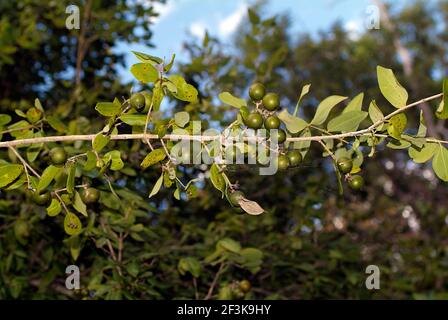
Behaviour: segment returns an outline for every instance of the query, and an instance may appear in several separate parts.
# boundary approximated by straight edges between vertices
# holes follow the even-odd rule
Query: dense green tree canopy
[[[291,34],[289,16],[269,16],[260,4],[251,9],[229,51],[212,35],[185,44],[190,62],[172,65],[168,60],[162,77],[158,58],[136,53],[138,60],[129,70],[139,82],[130,94],[130,84],[122,84],[116,70],[123,58],[110,49],[119,41],[138,41],[149,44],[148,17],[157,13],[133,1],[83,1],[78,4],[86,10],[92,6],[83,32],[65,30],[65,7],[57,2],[31,0],[0,3],[0,12],[7,12],[0,21],[0,142],[47,136],[94,134],[83,140],[19,145],[0,149],[0,172],[5,182],[0,191],[0,298],[186,299],[299,298],[445,298],[447,293],[447,208],[446,167],[442,164],[446,158],[446,102],[441,102],[442,82],[448,71],[446,25],[439,22],[448,16],[448,6],[442,1],[434,6],[420,1],[397,12],[391,8],[383,19],[389,24],[355,38],[337,24],[317,37]],[[309,131],[311,135],[352,132],[378,123],[382,141],[355,139],[348,144],[337,139],[300,147],[300,165],[270,176],[261,176],[254,165],[230,165],[226,167],[196,165],[175,166],[166,159],[165,149],[174,145],[159,139],[179,128],[193,134],[190,121],[201,120],[202,129],[225,128],[237,119],[237,126],[257,126],[258,119],[247,122],[246,104],[253,109],[248,89],[253,82],[262,82],[267,91],[279,94],[281,109],[275,111],[276,103],[264,101],[255,108],[264,115],[278,116],[290,142]],[[381,268],[381,291],[365,290],[365,266],[373,264]],[[80,267],[82,290],[70,291],[64,287],[66,266],[73,264]],[[405,120],[400,112],[383,124],[377,109],[385,116],[423,98],[438,95],[407,110]],[[154,139],[109,139],[118,134],[145,134],[146,124]],[[366,185],[359,192],[348,187],[353,176],[363,176]],[[426,145],[433,161],[411,161]],[[321,102],[331,95],[340,108],[323,108]],[[257,202],[266,211],[260,215],[243,214],[259,210],[241,197]],[[352,112],[347,130],[341,110]],[[162,97],[169,107],[158,109]],[[81,56],[79,48],[83,42],[88,44]],[[413,59],[403,60],[403,49]],[[27,190],[27,186],[40,190],[41,194]],[[339,181],[343,184],[344,194],[340,194]],[[244,195],[229,192],[235,190],[243,191]],[[7,180],[17,171],[14,181]],[[141,88],[142,96],[134,95]]]

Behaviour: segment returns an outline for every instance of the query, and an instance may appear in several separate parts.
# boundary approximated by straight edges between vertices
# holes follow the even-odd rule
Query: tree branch
[[[372,131],[394,116],[418,105],[425,102],[437,99],[443,97],[443,92],[420,100],[410,104],[391,113],[375,123],[374,123],[368,128],[356,131],[338,134],[328,135],[322,135],[306,137],[290,137],[286,140],[290,142],[307,141],[319,141],[335,139],[342,139],[350,137],[369,135],[376,134]],[[155,134],[118,134],[109,136],[111,140],[160,140],[160,139],[176,141],[183,140],[192,140],[201,142],[210,141],[221,139],[221,135],[190,135],[168,134],[161,138]],[[17,146],[33,144],[53,142],[76,141],[92,141],[97,134],[89,134],[87,135],[77,135],[55,136],[22,139],[0,142],[0,148],[12,147]],[[261,142],[265,141],[265,138],[256,136],[243,137],[243,141],[257,141]],[[436,138],[428,138],[427,141],[432,142],[436,142],[446,144],[447,141],[435,139]]]

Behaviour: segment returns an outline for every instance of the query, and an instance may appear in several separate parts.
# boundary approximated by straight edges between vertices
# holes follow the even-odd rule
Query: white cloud
[[[242,3],[233,13],[226,17],[221,20],[218,24],[218,31],[219,35],[223,37],[227,37],[235,32],[245,15],[246,15],[248,6],[244,3]]]
[[[153,5],[153,10],[159,15],[156,17],[151,17],[150,19],[152,23],[154,23],[159,22],[165,18],[173,12],[175,8],[173,1],[168,1],[168,2],[164,4],[159,2],[151,3],[152,7]],[[149,3],[145,0],[143,0],[144,3]]]
[[[204,37],[204,34],[207,28],[207,25],[202,21],[196,21],[192,23],[189,28],[189,32],[194,36],[201,39]]]
[[[350,20],[345,23],[344,28],[348,33],[349,38],[352,40],[358,40],[361,36],[364,31],[365,31],[363,23],[360,19],[352,19],[354,20]]]

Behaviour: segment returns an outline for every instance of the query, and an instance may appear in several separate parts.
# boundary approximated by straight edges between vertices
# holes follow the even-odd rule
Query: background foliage
[[[193,201],[177,200],[164,191],[148,201],[147,196],[159,174],[157,170],[140,171],[139,164],[148,151],[143,142],[112,142],[126,163],[126,174],[111,172],[108,177],[122,200],[114,201],[105,179],[91,175],[86,181],[102,191],[100,203],[89,206],[88,231],[78,238],[67,238],[63,231],[61,217],[48,217],[45,208],[34,205],[24,190],[0,193],[0,298],[41,298],[156,299],[225,297],[226,288],[243,279],[249,279],[253,288],[246,298],[445,298],[447,294],[447,188],[426,166],[411,164],[406,153],[384,147],[362,166],[367,188],[360,194],[347,192],[340,198],[329,160],[322,160],[320,149],[312,149],[303,166],[276,176],[259,176],[258,171],[249,167],[236,167],[230,177],[239,180],[246,194],[263,205],[268,212],[258,217],[237,214],[217,193],[207,179],[198,183],[197,197]],[[172,102],[166,113],[187,110],[193,119],[202,119],[203,126],[225,125],[236,114],[215,98],[225,90],[246,98],[249,84],[257,78],[282,96],[282,105],[293,110],[302,84],[312,83],[312,90],[302,104],[303,117],[311,119],[318,101],[332,94],[355,96],[362,91],[366,93],[366,100],[376,99],[379,105],[386,107],[377,86],[375,69],[378,64],[392,68],[409,93],[411,102],[440,91],[440,75],[448,72],[447,29],[448,5],[442,1],[435,6],[417,2],[391,15],[391,22],[397,29],[383,28],[353,39],[338,23],[315,39],[306,34],[292,35],[288,32],[290,22],[287,16],[269,16],[260,5],[253,8],[255,14],[243,23],[231,51],[208,34],[201,42],[185,43],[191,61],[176,68],[199,92],[199,103]],[[95,103],[129,95],[130,85],[121,84],[115,67],[124,60],[110,49],[120,40],[150,43],[150,30],[135,32],[152,13],[132,1],[94,1],[88,30],[82,38],[78,32],[68,33],[65,27],[65,6],[58,2],[30,0],[1,2],[0,37],[0,113],[29,109],[38,96],[47,112],[66,123],[65,133],[83,134],[100,131],[104,122],[94,110]],[[64,289],[65,266],[77,264],[81,270],[82,292],[72,293]],[[381,291],[365,290],[365,266],[377,264],[382,272]],[[397,53],[393,40],[398,36],[413,58],[411,72]],[[41,171],[46,167],[50,145],[44,146],[33,166]],[[183,181],[208,174],[201,167],[189,167],[183,171]],[[89,142],[64,145],[70,156],[88,150]],[[434,120],[430,129],[446,139],[447,126]],[[17,236],[18,221],[26,223],[26,236]],[[81,41],[89,44],[83,57],[77,49]],[[116,253],[121,252],[120,260],[111,257],[108,241]],[[218,282],[213,294],[207,295],[216,276]],[[116,236],[128,233],[122,244]],[[1,150],[1,158],[7,158],[7,150]],[[410,119],[419,119],[416,111]],[[82,1],[83,8],[90,2]]]

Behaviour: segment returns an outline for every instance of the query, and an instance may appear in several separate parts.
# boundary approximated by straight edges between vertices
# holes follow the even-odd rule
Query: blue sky
[[[166,4],[157,4],[156,9],[161,15],[154,22],[152,29],[154,33],[152,41],[157,47],[150,48],[137,44],[120,44],[117,50],[125,52],[132,50],[140,51],[169,59],[172,53],[176,53],[178,60],[185,60],[185,54],[182,50],[182,43],[186,40],[196,37],[202,39],[205,30],[225,41],[231,41],[238,25],[247,13],[247,8],[254,1],[248,0],[168,0]],[[288,13],[292,21],[291,35],[298,32],[308,32],[315,35],[319,30],[325,30],[337,20],[341,21],[346,28],[355,34],[364,31],[364,22],[367,16],[366,9],[373,3],[369,0],[267,0],[266,15],[270,16],[276,13]],[[126,60],[127,70],[121,70],[124,82],[131,79],[127,68],[137,60],[129,53]],[[399,6],[411,2],[411,0],[394,0],[393,4]]]

